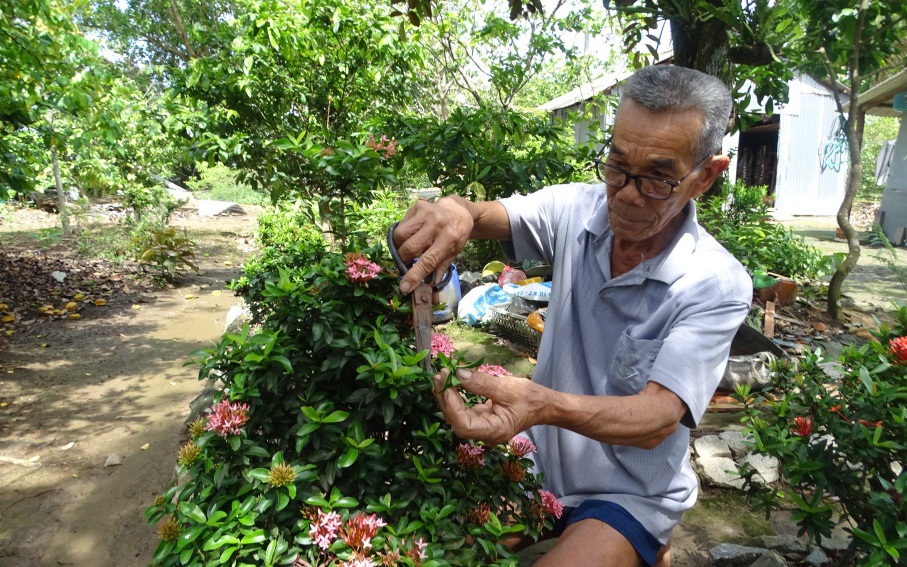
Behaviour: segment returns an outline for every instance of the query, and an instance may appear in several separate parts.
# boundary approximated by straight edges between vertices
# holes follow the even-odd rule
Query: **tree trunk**
[[[869,5],[869,0],[860,0],[854,32],[854,41],[849,56],[848,71],[851,89],[847,122],[844,123],[844,132],[847,140],[849,156],[848,178],[844,199],[837,213],[837,221],[848,243],[848,252],[846,258],[837,268],[829,283],[827,303],[827,313],[839,322],[845,317],[840,302],[843,282],[856,266],[860,255],[860,243],[856,232],[850,223],[849,218],[854,199],[859,188],[862,171],[861,151],[865,114],[859,106],[859,89],[861,80],[860,63],[863,25]],[[822,53],[825,58],[833,93],[840,113],[843,114],[843,107],[830,60],[822,48]]]
[[[50,145],[50,149],[52,160],[53,171],[55,182],[59,214],[63,231],[63,237],[70,237],[71,231],[66,203],[66,197],[62,183],[55,139]]]
[[[848,251],[846,258],[837,268],[830,281],[828,289],[827,310],[828,314],[840,322],[844,317],[843,310],[840,304],[843,282],[856,266],[860,256],[861,248],[857,232],[850,223],[849,216],[857,192],[860,186],[860,181],[862,173],[862,164],[860,155],[865,113],[861,110],[854,111],[852,103],[851,109],[856,115],[851,119],[855,124],[844,129],[847,136],[850,163],[848,169],[848,176],[844,199],[837,213],[837,221],[847,241]]]
[[[321,230],[328,248],[332,250],[336,249],[337,240],[332,217],[331,204],[330,200],[324,199],[320,199],[318,205],[320,218],[319,222]]]
[[[708,20],[691,22],[687,20],[670,19],[674,60],[674,65],[694,69],[718,77],[727,85],[730,69],[727,63],[729,51],[729,37],[725,25],[715,17]],[[698,200],[704,201],[721,193],[722,180],[720,176]]]

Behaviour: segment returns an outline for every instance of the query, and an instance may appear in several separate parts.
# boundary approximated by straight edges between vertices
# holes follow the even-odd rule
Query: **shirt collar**
[[[686,215],[684,221],[674,238],[667,248],[658,255],[645,261],[632,271],[639,269],[643,271],[644,277],[661,281],[670,285],[686,273],[690,264],[689,260],[696,248],[699,237],[695,202],[691,199],[680,214]],[[597,241],[602,238],[607,239],[609,245],[605,253],[597,256],[604,274],[610,274],[610,247],[612,234],[607,215],[607,201],[605,197],[600,203],[597,209],[586,219],[584,224],[587,231],[593,235]]]

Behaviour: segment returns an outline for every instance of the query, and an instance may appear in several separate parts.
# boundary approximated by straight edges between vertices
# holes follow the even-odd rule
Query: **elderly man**
[[[690,428],[696,427],[722,375],[733,336],[749,310],[752,293],[751,280],[741,265],[697,224],[693,199],[703,193],[728,165],[728,157],[718,155],[731,111],[730,93],[717,78],[681,67],[659,66],[639,70],[625,83],[610,142],[594,163],[602,185],[575,184],[549,187],[534,194],[475,204],[454,196],[412,207],[394,234],[403,259],[421,258],[400,284],[405,293],[432,270],[440,274],[460,251],[468,238],[499,239],[512,259],[541,259],[553,265],[553,289],[534,379],[494,378],[478,372],[459,371],[463,388],[487,398],[487,403],[467,408],[456,389],[436,390],[440,408],[458,436],[499,444],[520,432],[528,432],[538,449],[533,458],[549,489],[569,508],[559,542],[535,565],[544,566],[619,566],[669,564],[668,542],[672,529],[697,498],[698,482],[687,458]],[[447,375],[438,375],[435,382],[442,385]]]

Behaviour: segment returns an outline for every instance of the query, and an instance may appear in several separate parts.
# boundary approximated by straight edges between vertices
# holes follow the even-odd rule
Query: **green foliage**
[[[549,123],[545,118],[513,111],[484,107],[470,110],[455,109],[447,120],[440,121],[430,118],[415,118],[408,120],[402,142],[404,156],[427,173],[430,181],[441,188],[445,194],[456,193],[475,201],[491,200],[516,194],[532,193],[544,186],[573,179],[579,172],[579,168],[591,162],[591,149],[574,147],[572,137],[566,135],[562,125]]]
[[[726,182],[721,193],[698,204],[698,217],[699,223],[752,273],[761,270],[787,276],[793,279],[805,279],[816,278],[834,269],[834,257],[823,255],[820,251],[809,245],[790,228],[770,222],[764,202],[766,187],[750,187],[740,183],[730,187]]]
[[[212,200],[229,201],[244,204],[264,205],[264,196],[259,192],[255,192],[249,185],[236,181],[238,172],[220,164],[210,166],[205,162],[199,162],[196,166],[198,170],[198,178],[189,180],[187,184],[192,191],[203,194],[198,197]]]
[[[859,190],[857,194],[857,200],[874,202],[880,200],[884,187],[876,184],[875,169],[876,159],[884,143],[897,138],[900,121],[896,118],[871,116],[867,116],[864,128],[863,142],[861,149],[861,160],[863,164],[863,170]]]
[[[751,468],[743,467],[751,497],[767,511],[793,506],[792,517],[810,538],[817,541],[830,535],[835,523],[845,523],[854,536],[850,551],[863,551],[860,565],[881,565],[900,564],[900,556],[907,547],[907,500],[907,474],[893,469],[891,464],[907,462],[907,409],[902,402],[907,396],[907,345],[904,338],[907,309],[901,308],[895,329],[884,327],[876,334],[880,341],[847,348],[835,363],[841,378],[830,378],[821,364],[824,359],[817,353],[808,353],[796,362],[782,361],[776,366],[771,390],[752,396],[745,387],[734,395],[744,403],[746,430],[752,434],[756,452],[779,459],[783,483],[776,486],[762,486]],[[838,564],[848,564],[847,558],[841,558]]]
[[[775,102],[787,102],[787,81],[793,76],[791,67],[781,56],[782,50],[798,28],[798,24],[786,10],[780,8],[781,3],[756,0],[717,2],[709,0],[605,0],[605,6],[615,12],[619,20],[625,50],[637,68],[656,61],[662,38],[652,32],[662,25],[670,25],[674,64],[695,69],[722,78],[730,89],[737,109],[737,127],[744,129],[750,124],[759,120],[760,111],[750,112],[748,108],[753,98],[764,107],[766,113],[771,115]],[[648,57],[644,53],[643,46],[649,51]]]
[[[193,261],[196,255],[196,247],[194,242],[186,236],[180,236],[175,228],[168,228],[149,231],[144,239],[136,244],[143,247],[138,257],[139,261],[143,264],[159,271],[161,276],[168,281],[173,281],[182,270],[189,268],[197,272],[199,268]]]
[[[297,191],[303,196],[317,201],[317,209],[323,232],[331,239],[346,242],[352,227],[346,218],[353,206],[366,206],[372,199],[375,191],[396,180],[392,164],[396,153],[396,141],[376,141],[373,135],[362,143],[355,143],[345,140],[338,140],[332,145],[319,144],[309,138],[291,137],[278,140],[273,145],[284,151],[287,157],[301,156],[303,160],[299,164],[298,174],[301,186]],[[278,196],[272,191],[272,198]]]
[[[392,223],[402,219],[411,204],[411,200],[406,193],[394,188],[384,188],[372,193],[370,202],[363,204],[354,204],[350,209],[348,221],[351,227],[351,232],[357,233],[362,239],[373,245],[385,242],[388,228]]]
[[[513,555],[497,542],[508,532],[535,535],[551,521],[542,513],[538,479],[529,473],[518,483],[503,477],[503,466],[524,470],[531,463],[500,446],[471,449],[483,453],[484,463],[473,460],[474,467],[457,458],[459,443],[438,413],[430,375],[417,364],[428,353],[415,351],[409,303],[397,293],[397,276],[381,247],[347,255],[319,252],[305,261],[263,271],[264,286],[245,298],[256,314],[257,331],[227,334],[217,346],[198,353],[201,379],[222,379],[225,399],[194,428],[195,439],[180,452],[180,483],[169,489],[147,512],[148,521],[158,524],[162,539],[154,558],[158,565],[289,564],[329,565],[367,556],[379,563],[378,554],[401,554],[396,564],[433,566],[456,565],[515,565]],[[371,548],[350,544],[352,537],[327,537],[323,548],[316,544],[321,518],[336,512],[340,536],[349,525],[375,514]],[[355,279],[348,267],[354,261],[377,262],[381,269],[375,277]],[[229,403],[236,427],[228,428],[218,416],[226,413]],[[421,541],[425,545],[421,559],[416,549]]]

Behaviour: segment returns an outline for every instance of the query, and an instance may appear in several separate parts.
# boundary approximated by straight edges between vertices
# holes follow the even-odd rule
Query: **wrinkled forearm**
[[[649,383],[639,394],[631,396],[598,396],[570,394],[547,389],[541,393],[546,398],[539,406],[544,408],[538,419],[538,424],[547,424],[567,429],[603,443],[650,449],[655,447],[675,431],[687,407],[676,394],[656,383]]]

